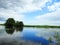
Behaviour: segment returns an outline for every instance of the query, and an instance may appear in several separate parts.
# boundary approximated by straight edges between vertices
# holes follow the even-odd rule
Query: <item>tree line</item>
[[[7,28],[18,27],[23,27],[24,25],[22,21],[16,21],[12,18],[8,18],[5,23],[5,25]]]

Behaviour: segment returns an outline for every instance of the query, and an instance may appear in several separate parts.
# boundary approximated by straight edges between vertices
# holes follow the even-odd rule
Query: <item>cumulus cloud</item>
[[[55,3],[49,7],[49,11],[52,11],[52,12],[43,15],[39,15],[35,17],[38,20],[38,22],[40,22],[41,24],[44,24],[44,25],[60,25],[60,5],[59,5],[60,3]],[[52,7],[52,6],[54,6]],[[54,7],[54,8],[53,8]]]
[[[32,11],[39,10],[43,8],[47,2],[51,2],[51,0],[0,0],[0,8],[11,9],[12,9],[16,11],[23,11],[21,10],[26,11]]]
[[[51,0],[0,0],[0,23],[2,19],[2,21],[3,21],[7,19],[7,18],[11,18],[9,17],[16,19],[14,20],[19,20],[19,21],[24,19],[24,16],[26,16],[21,13],[27,12],[31,12],[36,10],[40,10],[45,6],[46,2],[51,2]]]
[[[15,12],[12,10],[8,10],[2,9],[4,10],[0,12],[0,16],[2,20],[3,18],[5,20],[9,18],[14,18],[14,19],[19,21],[23,19],[24,15],[19,14]]]
[[[49,11],[54,11],[58,9],[56,8],[60,8],[60,2],[56,3],[52,4],[54,5],[48,6]]]

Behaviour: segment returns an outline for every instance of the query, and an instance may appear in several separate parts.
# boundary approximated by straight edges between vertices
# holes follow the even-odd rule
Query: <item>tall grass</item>
[[[49,41],[51,43],[52,41],[56,43],[54,45],[60,45],[60,37],[59,32],[55,32],[54,37],[53,35],[54,41],[53,40],[50,36]],[[54,44],[50,44],[51,45],[52,45]]]

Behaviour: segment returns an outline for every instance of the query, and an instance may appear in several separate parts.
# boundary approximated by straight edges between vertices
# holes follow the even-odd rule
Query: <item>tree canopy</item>
[[[6,21],[5,26],[8,27],[13,27],[15,23],[15,20],[12,18],[8,18]]]
[[[23,27],[23,25],[24,25],[22,21],[19,22],[18,20],[15,24],[16,27]]]
[[[8,18],[6,21],[5,26],[8,27],[23,27],[23,25],[24,25],[22,21],[17,21],[17,22],[12,18]]]

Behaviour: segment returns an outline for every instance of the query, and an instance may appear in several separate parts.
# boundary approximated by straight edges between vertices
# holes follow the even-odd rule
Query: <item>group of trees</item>
[[[14,27],[23,27],[24,25],[22,21],[19,22],[18,20],[17,22],[12,18],[8,18],[6,21],[5,25],[8,29],[9,26],[9,28]]]

